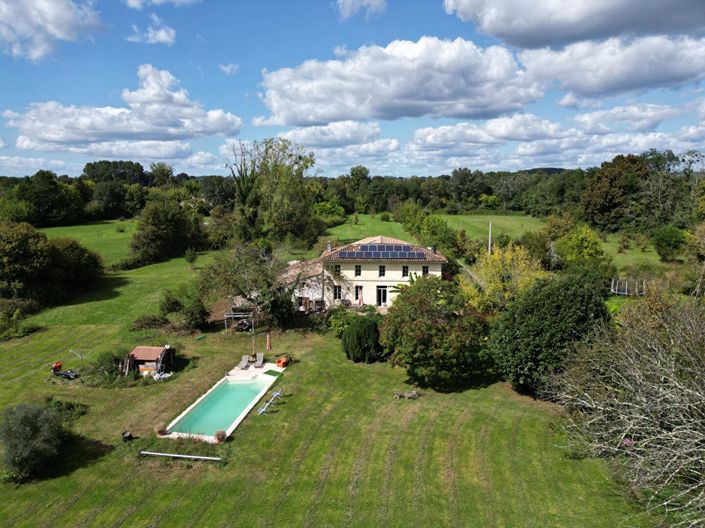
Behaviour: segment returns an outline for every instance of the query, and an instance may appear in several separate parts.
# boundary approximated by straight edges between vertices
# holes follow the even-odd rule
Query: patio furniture
[[[262,368],[264,365],[264,354],[262,353],[257,353],[256,356],[256,360],[254,364],[255,368]]]
[[[239,364],[238,367],[240,370],[244,370],[248,368],[249,362],[249,356],[247,355],[243,355]]]

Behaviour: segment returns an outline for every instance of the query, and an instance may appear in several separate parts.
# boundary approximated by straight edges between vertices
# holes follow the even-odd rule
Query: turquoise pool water
[[[258,379],[247,381],[224,381],[219,385],[168,430],[172,432],[213,436],[218,430],[226,431],[240,415],[253,401],[262,390],[270,385],[271,381],[266,379]]]

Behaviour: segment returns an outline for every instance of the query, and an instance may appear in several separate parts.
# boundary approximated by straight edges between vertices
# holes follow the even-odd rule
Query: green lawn
[[[121,221],[114,220],[91,223],[75,226],[68,226],[39,229],[50,238],[67,237],[76,239],[86,247],[102,255],[106,265],[115,264],[127,256],[129,251],[129,244],[137,226],[137,220],[127,220]],[[119,227],[124,232],[118,232]]]
[[[528,231],[539,231],[545,224],[545,220],[525,215],[505,215],[479,214],[477,215],[440,215],[449,225],[452,228],[457,230],[464,229],[468,238],[482,238],[487,239],[489,226],[490,221],[492,224],[492,230],[493,236],[497,236],[501,234],[509,235],[513,240],[520,238],[522,234]]]
[[[605,253],[612,257],[613,262],[618,269],[622,269],[626,267],[644,265],[651,265],[660,266],[659,257],[652,245],[650,244],[645,252],[636,247],[633,241],[631,241],[631,248],[622,253],[618,253],[618,242],[621,234],[611,234],[607,236],[607,241],[603,243]]]
[[[64,451],[45,479],[20,485],[0,483],[0,526],[138,526],[401,526],[532,526],[551,527],[656,526],[624,498],[600,461],[573,458],[560,447],[564,439],[554,432],[556,407],[515,395],[505,383],[445,395],[426,390],[418,401],[394,401],[392,393],[405,388],[405,373],[386,364],[358,365],[345,360],[338,340],[331,336],[297,332],[274,335],[271,355],[291,351],[301,360],[287,371],[274,388],[284,387],[288,395],[269,417],[251,416],[237,429],[230,443],[217,447],[193,442],[158,440],[151,431],[158,422],[169,422],[235,364],[251,345],[247,336],[228,336],[218,331],[198,341],[193,337],[129,331],[128,324],[138,316],[155,310],[161,291],[189,281],[195,273],[182,259],[111,275],[104,288],[69,305],[45,311],[29,319],[45,328],[33,335],[0,344],[0,406],[39,400],[48,395],[87,403],[89,410],[74,426],[81,440]],[[51,362],[63,359],[66,368],[80,368],[83,362],[69,352],[72,348],[86,354],[85,363],[97,353],[117,347],[180,342],[196,366],[165,383],[118,389],[91,388],[50,376]],[[139,448],[225,457],[225,464],[138,459]],[[122,444],[119,433],[127,429],[141,438],[130,444]],[[257,348],[264,348],[264,337],[257,337]],[[211,257],[204,254],[195,265],[201,265]]]
[[[352,216],[348,217],[345,223],[330,229],[325,234],[331,239],[344,244],[356,241],[371,236],[382,235],[407,241],[412,243],[416,242],[414,237],[404,229],[402,225],[393,221],[384,222],[380,220],[380,215],[359,214],[357,224],[352,224]]]

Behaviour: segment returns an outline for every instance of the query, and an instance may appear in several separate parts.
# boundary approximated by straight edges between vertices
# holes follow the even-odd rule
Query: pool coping
[[[260,371],[259,367],[255,372],[253,367],[244,371],[240,371],[237,367],[230,371],[193,402],[167,426],[167,430],[174,426],[187,414],[221,384],[230,381],[251,381],[265,377],[270,379],[269,383],[265,385],[261,391],[253,398],[251,402],[235,419],[226,431],[226,437],[230,437],[234,431],[268,391],[279,377],[270,374],[266,374],[266,370],[274,370],[281,373],[286,369],[271,363],[266,363]],[[193,439],[212,443],[218,443],[214,435],[208,435],[193,433],[186,433],[173,431],[159,437],[172,439],[181,438]]]

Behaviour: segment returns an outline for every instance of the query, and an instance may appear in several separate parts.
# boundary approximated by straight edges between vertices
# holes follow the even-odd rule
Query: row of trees
[[[197,182],[191,182],[185,174],[175,177],[171,166],[161,162],[152,164],[149,172],[145,172],[140,164],[131,162],[104,162],[87,163],[81,178],[60,177],[51,171],[41,170],[30,177],[22,179],[3,179],[0,183],[0,219],[7,221],[28,222],[37,227],[74,224],[89,220],[111,219],[136,216],[148,201],[158,201],[166,198],[179,201],[196,200],[200,192]]]
[[[251,144],[234,144],[233,162],[228,165],[233,177],[211,176],[194,179],[183,173],[176,175],[166,163],[153,163],[147,172],[139,163],[127,161],[99,161],[86,164],[81,177],[74,179],[44,171],[22,180],[7,178],[0,180],[0,217],[40,225],[70,224],[88,219],[112,218],[137,215],[148,200],[166,197],[180,202],[191,201],[206,215],[217,207],[237,215],[248,237],[257,238],[259,234],[281,236],[296,229],[315,230],[305,210],[312,210],[314,218],[339,219],[348,214],[392,212],[409,200],[425,210],[452,214],[478,210],[498,210],[517,211],[539,216],[567,212],[601,230],[616,231],[651,232],[667,223],[683,228],[705,219],[705,182],[701,168],[702,156],[695,151],[677,155],[670,151],[649,151],[640,155],[621,155],[593,169],[544,169],[514,172],[483,172],[466,168],[455,169],[451,174],[434,177],[371,177],[366,166],[354,166],[348,174],[333,179],[309,175],[314,163],[313,154],[281,138],[272,138]],[[261,213],[253,214],[261,206],[266,210]]]

